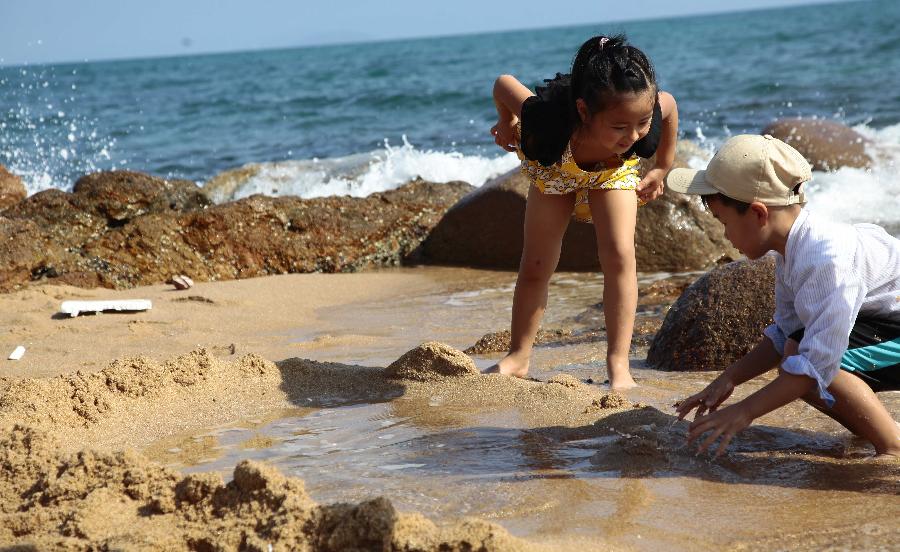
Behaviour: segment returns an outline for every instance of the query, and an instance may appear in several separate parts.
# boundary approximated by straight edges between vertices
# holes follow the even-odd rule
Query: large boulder
[[[105,218],[109,226],[120,226],[137,217],[152,213],[196,211],[213,204],[194,182],[185,180],[165,180],[142,173],[130,171],[95,172],[82,177],[74,184],[73,193],[81,199],[84,205]]]
[[[346,272],[381,266],[390,266],[419,258],[419,246],[446,210],[473,188],[461,182],[443,184],[415,181],[398,189],[361,198],[333,197],[304,200],[296,197],[269,197],[261,195],[213,206],[192,182],[167,181],[138,173],[122,172],[95,174],[77,181],[72,194],[55,189],[37,193],[4,211],[0,221],[0,290],[9,290],[28,281],[46,278],[62,283],[87,287],[99,286],[121,288],[165,282],[174,274],[184,274],[197,281],[217,280],[300,272]]]
[[[800,119],[792,118],[778,120],[764,128],[762,133],[771,135],[789,144],[799,151],[816,170],[825,171],[835,170],[842,167],[869,168],[872,163],[871,157],[866,153],[867,139],[852,129],[835,121],[816,119]]]
[[[494,268],[517,269],[523,246],[523,230],[525,207],[530,181],[517,168],[486,183],[463,198],[446,213],[423,245],[424,256],[429,262]],[[706,211],[698,198],[667,191],[662,197],[639,209],[635,241],[638,271],[685,271],[705,269],[722,260],[731,260],[739,256],[726,239],[721,225]],[[563,270],[595,270],[599,268],[594,226],[572,220],[565,234],[558,269]],[[690,151],[691,143],[679,143],[680,152],[676,166],[687,166],[684,160]]]
[[[648,351],[647,364],[663,370],[680,371],[722,370],[753,348],[761,339],[763,329],[771,322],[774,311],[775,259],[769,255],[754,261],[738,261],[715,269],[703,276],[685,290],[668,312]]]
[[[27,195],[27,191],[20,177],[10,172],[0,164],[0,211],[1,211],[23,200]]]

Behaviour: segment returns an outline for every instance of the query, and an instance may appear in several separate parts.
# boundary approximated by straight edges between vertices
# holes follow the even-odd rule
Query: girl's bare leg
[[[590,205],[596,233],[600,263],[604,276],[603,300],[608,344],[607,357],[607,367],[611,389],[625,389],[637,386],[629,371],[629,354],[637,304],[637,282],[634,238],[637,212],[637,199],[634,191],[624,190],[596,190],[590,192]]]
[[[835,420],[853,433],[871,442],[874,446],[877,454],[900,456],[900,428],[869,386],[862,379],[840,369],[828,389],[835,399],[834,405],[830,409],[819,396],[817,388],[802,398],[808,403]],[[799,345],[796,341],[788,339],[785,346],[785,358],[797,354]]]
[[[531,185],[527,201],[524,226],[524,246],[514,293],[511,326],[511,344],[509,354],[497,364],[485,371],[520,377],[525,377],[528,372],[533,343],[546,307],[549,281],[559,261],[562,240],[574,207],[574,194],[558,195],[543,194],[535,187]]]

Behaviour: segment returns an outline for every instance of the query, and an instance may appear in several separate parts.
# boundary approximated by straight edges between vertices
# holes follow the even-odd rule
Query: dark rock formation
[[[27,195],[27,191],[20,177],[10,172],[0,164],[0,211],[1,211],[23,200]]]
[[[702,277],[686,289],[668,312],[648,351],[647,364],[664,370],[681,371],[722,370],[748,351],[760,341],[763,329],[771,322],[774,311],[774,257],[766,256],[755,261],[740,261],[717,268]]]
[[[762,132],[778,138],[794,147],[808,160],[815,170],[825,171],[834,170],[845,166],[850,167],[867,168],[871,166],[872,160],[865,150],[868,140],[857,132],[836,121],[810,119],[781,119],[767,126]]]
[[[198,281],[241,278],[295,272],[347,272],[375,266],[397,265],[404,259],[418,259],[418,247],[449,206],[473,188],[462,182],[439,184],[417,181],[398,189],[361,198],[335,197],[304,200],[294,197],[271,198],[259,195],[223,205],[212,205],[192,182],[169,181],[133,172],[110,172],[87,176],[77,181],[72,194],[53,189],[38,193],[4,211],[0,223],[0,289],[9,290],[25,282],[44,278],[85,287],[100,286],[118,288],[166,282],[173,274],[184,274]]]

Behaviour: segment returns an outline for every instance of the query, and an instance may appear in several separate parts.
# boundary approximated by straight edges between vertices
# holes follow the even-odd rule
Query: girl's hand
[[[679,420],[684,419],[694,408],[698,408],[694,419],[700,419],[706,412],[713,413],[733,392],[734,386],[730,379],[720,376],[713,381],[704,389],[700,392],[680,402],[675,405]]]
[[[647,203],[657,198],[663,194],[664,190],[664,180],[667,171],[657,167],[648,171],[637,187],[637,193],[638,197],[642,202]]]
[[[497,124],[491,128],[491,133],[494,138],[495,143],[502,148],[507,151],[513,152],[517,150],[519,140],[517,130],[518,118],[514,116],[506,120],[500,119]]]

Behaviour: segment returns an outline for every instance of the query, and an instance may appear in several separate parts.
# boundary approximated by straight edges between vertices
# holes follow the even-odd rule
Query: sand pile
[[[283,401],[283,394],[276,392],[281,381],[280,370],[275,364],[251,353],[235,361],[221,361],[205,349],[199,349],[162,363],[143,357],[117,359],[102,370],[92,373],[79,372],[47,379],[0,379],[0,425],[26,423],[67,438],[66,443],[86,442],[101,434],[115,446],[139,444],[182,427],[189,427],[196,419],[217,420],[230,419],[257,405],[259,401]],[[229,401],[221,400],[236,395],[244,396],[245,400]]]
[[[300,480],[286,477],[264,464],[244,460],[235,468],[233,480],[226,485],[216,474],[179,475],[132,453],[105,453],[87,450],[72,454],[58,453],[59,443],[39,429],[18,424],[7,429],[0,443],[0,543],[78,550],[126,548],[132,550],[320,550],[324,551],[373,550],[523,550],[527,546],[498,526],[477,520],[467,520],[443,529],[418,515],[398,514],[387,499],[380,498],[357,504],[318,505],[308,497]]]
[[[431,341],[422,344],[406,353],[386,368],[385,375],[391,378],[426,381],[443,377],[454,377],[478,375],[479,371],[470,357],[464,353],[442,343]]]

